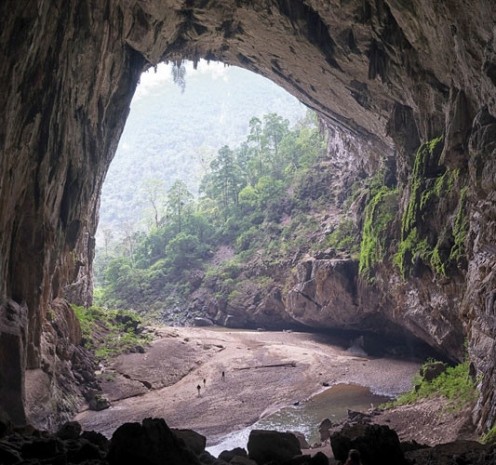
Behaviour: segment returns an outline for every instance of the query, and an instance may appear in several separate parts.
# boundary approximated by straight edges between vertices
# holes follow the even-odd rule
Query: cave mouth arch
[[[484,409],[480,411],[480,424],[489,427],[496,417],[496,404],[491,401],[494,383],[494,364],[485,360],[487,352],[496,346],[489,295],[496,286],[491,270],[495,262],[484,257],[494,242],[492,180],[479,181],[480,173],[492,167],[494,123],[496,108],[494,76],[494,8],[490,0],[478,0],[468,12],[462,0],[445,5],[416,4],[414,9],[395,1],[351,1],[330,5],[315,1],[228,2],[195,1],[145,2],[65,2],[63,9],[53,2],[7,1],[0,6],[4,49],[0,75],[1,88],[0,107],[5,109],[0,118],[0,205],[0,296],[2,300],[2,354],[15,352],[0,377],[11,381],[0,386],[0,398],[11,400],[7,409],[22,421],[23,369],[40,367],[44,356],[42,339],[49,312],[57,297],[68,296],[81,302],[88,301],[97,206],[101,186],[121,133],[135,86],[143,69],[165,60],[210,58],[250,69],[274,80],[335,125],[361,139],[368,148],[360,153],[393,153],[393,145],[402,164],[399,177],[404,183],[410,174],[414,147],[445,133],[443,159],[447,166],[461,166],[470,194],[470,209],[476,206],[480,216],[470,216],[470,227],[476,237],[467,238],[469,265],[465,280],[445,285],[445,291],[436,289],[436,303],[445,302],[433,312],[414,282],[412,296],[419,296],[422,319],[416,322],[426,338],[456,354],[460,334],[469,336],[469,353],[474,364],[485,376],[482,385]]]

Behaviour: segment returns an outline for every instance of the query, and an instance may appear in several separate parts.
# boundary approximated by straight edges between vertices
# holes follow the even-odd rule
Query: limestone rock
[[[335,459],[345,462],[350,449],[355,449],[359,451],[363,462],[372,465],[383,465],[406,464],[397,434],[387,426],[378,425],[353,424],[355,425],[346,425],[338,432],[334,433],[331,437],[331,446]]]
[[[186,447],[190,449],[196,456],[200,456],[204,452],[206,445],[206,437],[194,431],[186,429],[171,429],[175,436],[185,442]]]
[[[142,424],[136,423],[127,423],[118,428],[113,434],[107,459],[110,465],[121,465],[141,463],[146,463],[152,465],[157,465],[165,463],[173,463],[179,465],[195,465],[200,463],[194,454],[185,446],[183,442],[178,440],[163,419],[148,419],[143,420]]]
[[[300,445],[297,438],[291,433],[283,433],[275,431],[253,430],[250,433],[247,447],[248,449],[249,458],[254,460],[258,465],[262,465],[268,462],[273,461],[277,463],[286,461],[301,453]]]

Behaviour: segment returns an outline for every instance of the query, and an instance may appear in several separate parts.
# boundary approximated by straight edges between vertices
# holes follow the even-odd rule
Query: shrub
[[[414,387],[411,391],[400,396],[388,406],[396,406],[410,404],[425,398],[442,396],[448,400],[454,409],[460,410],[477,399],[477,391],[473,381],[469,374],[469,361],[464,362],[448,368],[438,376],[430,381],[419,375],[414,378]],[[419,372],[426,372],[429,364],[433,364],[433,361],[427,361]]]
[[[94,351],[97,358],[103,359],[130,351],[137,346],[145,345],[150,342],[150,336],[142,334],[141,323],[141,318],[134,312],[127,310],[123,311],[113,310],[108,310],[98,307],[84,307],[71,305],[80,323],[83,337],[82,345],[87,348]]]

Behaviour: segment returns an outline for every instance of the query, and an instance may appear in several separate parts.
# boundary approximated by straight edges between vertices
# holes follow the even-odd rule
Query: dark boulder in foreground
[[[204,450],[205,438],[198,433],[188,430],[171,430],[163,419],[147,418],[141,423],[127,423],[118,428],[110,441],[100,434],[92,431],[79,433],[79,424],[72,421],[60,428],[57,435],[27,427],[14,429],[0,439],[0,465],[149,465],[328,465],[329,461],[325,454],[302,455],[297,438],[291,433],[255,430],[250,435],[248,446],[249,458],[244,449],[238,448],[221,453],[218,459]],[[432,447],[411,443],[399,443],[396,433],[386,426],[359,424],[352,425],[346,424],[340,432],[331,435],[331,445],[336,458],[341,462],[345,461],[350,448],[358,448],[364,465],[496,465],[496,445],[484,445],[477,442],[459,441]],[[401,450],[407,451],[404,458]]]
[[[397,433],[384,425],[355,424],[351,425],[347,424],[340,431],[331,435],[331,445],[334,456],[337,460],[344,462],[347,458],[350,449],[357,449],[360,453],[364,464],[371,465],[401,465],[406,463]]]
[[[156,419],[148,418],[143,420],[142,424],[136,423],[127,423],[119,427],[114,433],[111,439],[109,452],[107,458],[110,465],[162,465],[166,463],[177,465],[190,465],[201,464],[193,452],[186,447],[183,441],[175,436],[163,419]]]
[[[301,455],[301,451],[299,442],[295,435],[291,433],[283,433],[275,431],[256,430],[252,430],[249,436],[248,447],[249,458],[254,460],[257,464],[262,465],[271,461],[278,463],[290,460],[297,455]]]

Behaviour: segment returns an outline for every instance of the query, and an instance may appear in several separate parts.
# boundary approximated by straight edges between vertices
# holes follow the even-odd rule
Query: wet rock
[[[275,431],[253,430],[250,433],[247,447],[248,449],[249,458],[254,460],[258,465],[262,465],[269,461],[282,462],[290,459],[297,455],[301,455],[301,449],[297,438],[291,433],[283,433]]]
[[[184,442],[178,439],[169,428],[163,419],[157,419],[147,418],[141,423],[127,423],[119,427],[114,433],[111,439],[109,451],[107,459],[110,465],[134,465],[140,463],[150,465],[162,465],[165,463],[171,463],[175,465],[200,465],[198,458],[184,445]]]
[[[319,426],[319,430],[320,438],[321,441],[325,441],[329,439],[330,438],[330,434],[329,430],[333,427],[333,424],[329,418],[323,420]]]

